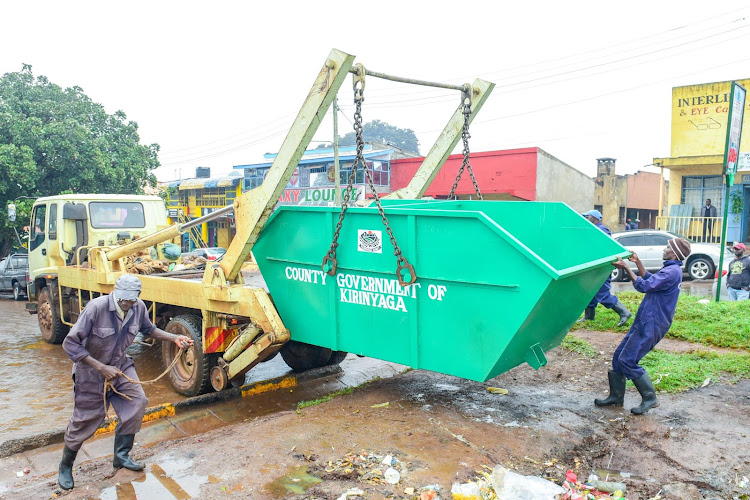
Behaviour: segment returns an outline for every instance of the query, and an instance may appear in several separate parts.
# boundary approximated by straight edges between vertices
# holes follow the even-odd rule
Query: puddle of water
[[[57,350],[60,348],[43,340],[40,341],[22,346],[21,349],[30,349],[51,350]]]
[[[311,487],[322,482],[322,479],[309,474],[306,465],[302,467],[293,469],[286,475],[266,484],[265,488],[276,498],[285,498],[291,494],[298,495],[303,495]]]
[[[100,498],[104,500],[133,500],[151,498],[185,500],[199,496],[201,486],[207,483],[215,483],[220,481],[216,477],[189,473],[193,461],[169,456],[150,465],[145,473],[130,482],[120,483],[114,486],[102,490]]]

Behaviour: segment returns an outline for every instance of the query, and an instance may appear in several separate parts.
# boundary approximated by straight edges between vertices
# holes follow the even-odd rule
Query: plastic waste
[[[179,259],[181,255],[181,249],[178,245],[171,243],[165,243],[163,246],[162,251],[165,258],[172,261],[175,261]]]
[[[345,492],[336,499],[339,500],[345,500],[350,496],[360,496],[364,495],[364,491],[362,489],[356,488],[351,488]]]
[[[490,482],[496,493],[498,498],[505,500],[548,500],[556,495],[565,493],[565,489],[558,485],[540,477],[532,476],[524,476],[513,472],[505,468],[500,465],[496,465],[490,477]]]
[[[612,482],[596,480],[594,481],[590,481],[586,484],[600,491],[610,493],[614,493],[619,490],[619,491],[624,492],[626,491],[626,484],[619,482]]]
[[[480,488],[476,481],[470,483],[453,483],[451,490],[452,498],[454,500],[482,500]]]
[[[390,484],[397,484],[400,480],[400,473],[396,470],[390,467],[385,470],[384,476],[386,481]]]

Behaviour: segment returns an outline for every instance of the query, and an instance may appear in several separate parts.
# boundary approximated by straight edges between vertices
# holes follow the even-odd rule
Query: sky
[[[537,146],[591,177],[596,174],[596,157],[616,157],[618,175],[653,170],[653,158],[670,156],[671,91],[676,86],[750,78],[750,5],[746,0],[601,2],[479,1],[464,3],[434,1],[322,2],[211,2],[134,0],[129,2],[47,1],[10,2],[3,6],[3,28],[0,32],[0,74],[21,70],[24,63],[62,87],[79,86],[110,113],[121,110],[138,125],[142,144],[159,143],[161,167],[154,171],[160,181],[194,177],[195,166],[209,166],[214,176],[231,172],[234,165],[262,163],[264,153],[276,153],[332,47],[357,56],[356,61],[377,72],[459,85],[481,77],[497,85],[472,124],[470,147],[473,152]],[[368,78],[362,112],[364,123],[376,119],[417,132],[421,154],[426,154],[460,101],[459,92],[400,84]],[[339,89],[339,136],[351,131],[353,96],[350,80]],[[313,140],[330,143],[334,135],[330,111]]]

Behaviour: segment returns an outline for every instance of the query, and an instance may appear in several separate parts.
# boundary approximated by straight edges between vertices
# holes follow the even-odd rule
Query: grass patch
[[[561,343],[561,347],[568,350],[590,358],[600,355],[589,341],[579,338],[569,334],[565,337]]]
[[[645,356],[640,363],[648,372],[657,390],[665,392],[679,392],[698,387],[709,377],[714,383],[721,375],[729,375],[732,383],[742,378],[750,378],[750,354],[740,353],[720,353],[703,351],[679,354],[655,349]]]
[[[354,387],[347,387],[317,399],[309,401],[302,401],[298,403],[297,408],[298,411],[302,409],[324,403],[329,401],[334,398],[338,396],[350,394],[354,392]]]
[[[717,347],[750,350],[750,308],[747,301],[733,302],[724,301],[717,303],[712,301],[707,304],[699,304],[700,297],[680,295],[673,323],[667,335],[670,338],[694,342]],[[574,324],[572,330],[588,330],[620,332],[626,333],[632,323],[632,319],[622,327],[615,327],[619,316],[614,312],[598,305],[595,320]],[[644,296],[640,292],[630,291],[616,294],[622,303],[635,314]]]

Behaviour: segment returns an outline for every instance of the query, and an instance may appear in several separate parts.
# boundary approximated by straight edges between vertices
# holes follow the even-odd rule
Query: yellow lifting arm
[[[237,232],[219,265],[227,281],[234,281],[270,215],[277,201],[296,168],[298,163],[320,124],[354,61],[354,56],[334,49],[329,55],[279,151],[265,179],[261,185],[241,195],[234,203],[234,209]]]

